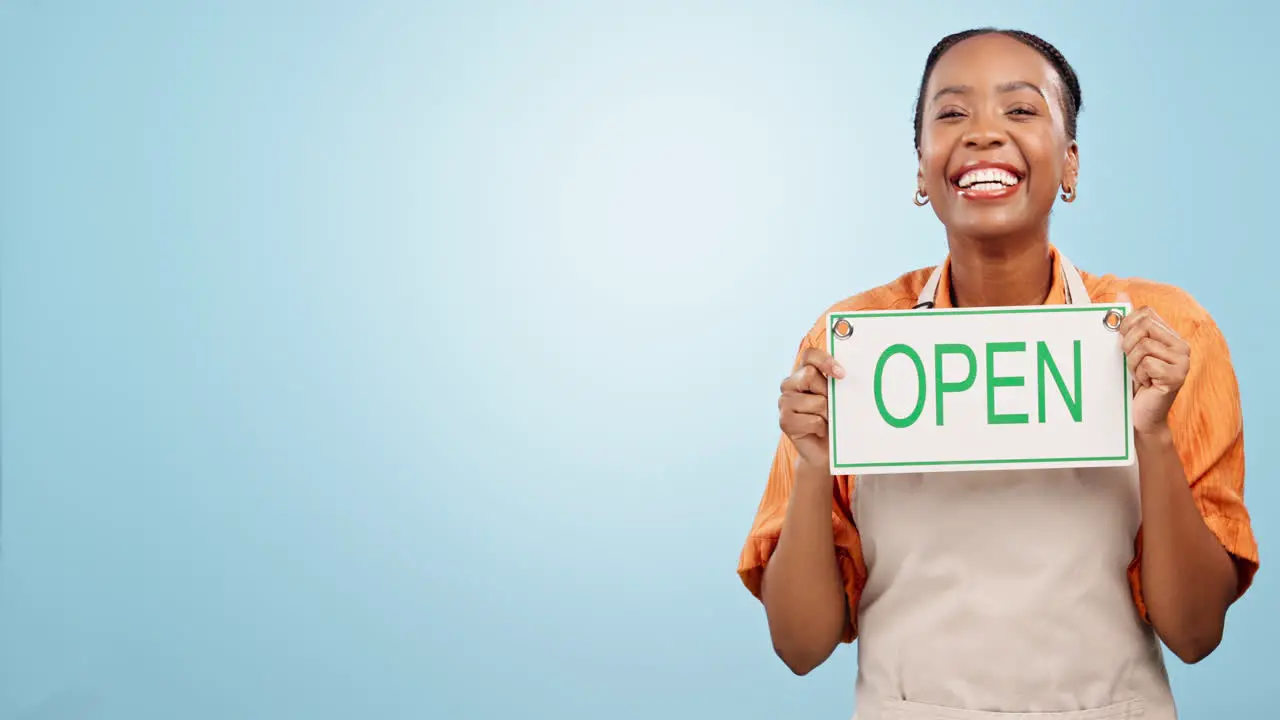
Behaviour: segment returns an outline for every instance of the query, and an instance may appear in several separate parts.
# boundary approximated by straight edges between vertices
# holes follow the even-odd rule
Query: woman
[[[1075,129],[1082,98],[1076,74],[1055,47],[1028,33],[985,29],[948,36],[930,52],[922,80],[914,125],[919,163],[916,205],[929,205],[945,227],[950,254],[939,267],[919,270],[837,304],[832,311],[1130,301],[1134,308],[1119,327],[1135,386],[1132,407],[1137,464],[1126,468],[854,477],[829,475],[825,378],[844,374],[824,349],[825,318],[803,340],[793,374],[783,382],[779,404],[782,436],[759,510],[740,559],[739,573],[747,588],[763,601],[776,654],[796,673],[805,674],[824,661],[840,642],[858,641],[858,719],[1009,718],[1008,713],[1046,713],[1061,720],[1139,717],[1173,720],[1175,711],[1158,639],[1186,663],[1198,662],[1218,646],[1228,608],[1249,586],[1258,566],[1257,548],[1243,501],[1243,437],[1238,391],[1226,344],[1212,318],[1187,294],[1166,284],[1081,273],[1048,241],[1049,214],[1058,195],[1070,203],[1076,195],[1079,165]]]

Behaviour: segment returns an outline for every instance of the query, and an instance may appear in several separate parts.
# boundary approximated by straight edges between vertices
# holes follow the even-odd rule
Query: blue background
[[[1231,611],[1224,645],[1200,666],[1170,665],[1184,716],[1262,718],[1275,713],[1278,577],[1266,567],[1280,524],[1274,327],[1266,319],[1275,280],[1272,181],[1278,156],[1270,44],[1280,10],[1230,10],[1199,3],[894,4],[811,2],[492,3],[332,2],[82,3],[28,0],[0,5],[0,191],[3,495],[0,541],[0,718],[847,718],[853,709],[854,650],[847,646],[808,678],[794,678],[772,654],[761,608],[734,573],[777,439],[775,395],[802,335],[830,303],[944,257],[944,236],[931,210],[913,207],[912,103],[926,53],[944,33],[987,23],[1029,29],[1057,44],[1080,72],[1083,88],[1080,201],[1058,209],[1052,239],[1087,271],[1144,276],[1185,287],[1214,314],[1229,339],[1242,387],[1250,473],[1247,493],[1264,559],[1254,590]]]

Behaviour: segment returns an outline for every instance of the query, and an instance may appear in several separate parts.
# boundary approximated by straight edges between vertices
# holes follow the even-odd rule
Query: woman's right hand
[[[792,441],[802,461],[812,467],[826,470],[829,466],[827,400],[828,379],[844,377],[844,370],[834,361],[833,357],[821,349],[808,348],[802,353],[797,370],[782,382],[779,403],[781,429]]]

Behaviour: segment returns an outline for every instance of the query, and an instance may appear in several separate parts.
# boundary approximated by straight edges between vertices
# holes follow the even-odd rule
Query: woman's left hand
[[[1135,432],[1142,434],[1157,432],[1167,428],[1168,413],[1189,372],[1190,364],[1190,347],[1152,308],[1145,306],[1133,310],[1122,321],[1118,329],[1134,386],[1134,394],[1132,411]],[[1129,302],[1127,294],[1121,293],[1116,299],[1120,302]]]

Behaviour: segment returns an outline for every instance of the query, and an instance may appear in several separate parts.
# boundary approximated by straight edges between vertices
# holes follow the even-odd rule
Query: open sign
[[[1065,305],[1061,306],[833,313],[828,317],[828,349],[847,372],[843,379],[830,379],[829,404],[831,473],[835,474],[1106,466],[1132,464],[1131,384],[1117,328],[1119,318],[1128,311],[1128,305]]]

